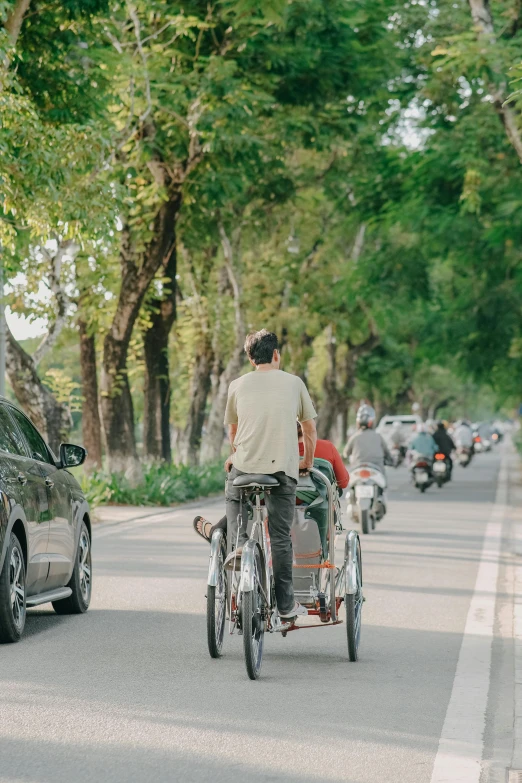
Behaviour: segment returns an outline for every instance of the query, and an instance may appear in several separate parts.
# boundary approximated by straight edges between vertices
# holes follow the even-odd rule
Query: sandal
[[[206,520],[201,516],[196,516],[193,521],[193,525],[195,532],[208,542],[210,542],[210,533],[212,529],[212,523]]]

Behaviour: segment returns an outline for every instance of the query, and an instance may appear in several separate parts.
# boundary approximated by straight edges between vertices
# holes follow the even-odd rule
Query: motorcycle
[[[451,477],[449,462],[443,453],[436,453],[432,468],[434,479],[440,489],[443,484],[449,481]]]
[[[386,487],[386,479],[382,471],[376,466],[371,463],[364,463],[355,467],[350,470],[350,480],[347,506],[348,512],[353,520],[360,523],[363,534],[368,534],[375,529],[376,522],[381,520],[386,512],[383,494]]]
[[[476,434],[474,437],[474,449],[475,453],[481,453],[486,451],[487,450],[485,445],[480,435]]]
[[[403,462],[405,457],[406,451],[405,447],[401,446],[391,446],[390,451],[393,461],[393,467],[398,468]]]
[[[412,456],[411,469],[412,481],[422,494],[434,481],[432,470],[432,459],[416,452],[415,452]]]
[[[463,446],[457,446],[456,452],[458,461],[460,466],[466,467],[470,464],[473,454],[473,449],[469,447]]]

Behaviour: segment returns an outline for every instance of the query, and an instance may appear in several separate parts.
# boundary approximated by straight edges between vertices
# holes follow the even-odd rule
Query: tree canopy
[[[113,469],[136,471],[139,456],[193,461],[217,457],[222,445],[222,416],[228,383],[245,368],[242,347],[246,331],[263,327],[277,331],[283,342],[285,367],[305,378],[318,405],[321,434],[343,439],[352,407],[361,396],[371,398],[380,412],[408,409],[415,400],[426,410],[459,404],[471,415],[482,390],[492,407],[517,405],[522,371],[521,182],[522,20],[518,3],[500,2],[493,11],[485,1],[415,0],[346,3],[342,0],[274,0],[261,5],[245,0],[213,2],[4,0],[0,5],[0,202],[0,238],[4,267],[11,282],[8,304],[16,311],[48,322],[48,338],[25,359],[13,337],[10,343],[13,391],[27,405],[16,379],[23,366],[34,387],[57,398],[56,383],[38,367],[69,372],[66,388],[89,403],[89,447],[99,465],[103,449]],[[62,430],[79,419],[63,395],[56,403],[75,414],[60,418]],[[62,368],[59,351],[76,343],[67,368]]]

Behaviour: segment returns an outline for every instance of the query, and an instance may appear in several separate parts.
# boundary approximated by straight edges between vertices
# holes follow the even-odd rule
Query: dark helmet
[[[356,422],[359,427],[370,428],[372,427],[375,420],[375,410],[369,404],[364,403],[359,406],[356,416]]]

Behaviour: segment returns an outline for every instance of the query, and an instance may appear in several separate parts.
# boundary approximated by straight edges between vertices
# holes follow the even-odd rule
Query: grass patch
[[[224,490],[225,477],[223,463],[219,463],[193,467],[185,465],[169,465],[162,463],[151,463],[143,465],[144,479],[138,486],[131,486],[125,476],[101,471],[77,477],[80,483],[91,508],[104,504],[167,506],[214,494]]]

